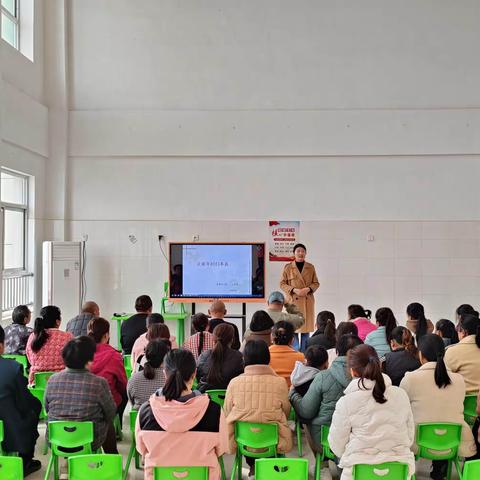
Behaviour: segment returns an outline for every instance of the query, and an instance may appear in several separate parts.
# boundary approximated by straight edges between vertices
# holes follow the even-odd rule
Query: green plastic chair
[[[118,414],[114,417],[113,424],[115,430],[116,436],[117,441],[122,441],[123,439],[123,433],[120,420],[120,416]]]
[[[308,480],[308,460],[304,459],[284,458],[274,458],[272,459],[259,459],[255,461],[255,480],[288,480],[292,479],[297,480]]]
[[[475,423],[477,416],[477,395],[475,394],[473,395],[466,395],[464,402],[464,417],[466,422],[471,426]]]
[[[476,480],[480,479],[480,460],[476,460],[474,461],[470,461],[465,463],[464,465],[463,474],[462,476],[463,480]]]
[[[59,457],[68,458],[75,456],[92,454],[92,444],[94,437],[94,431],[93,422],[56,421],[48,422],[48,433],[51,449],[51,454],[44,479],[49,480],[52,464],[54,468],[54,479],[59,480],[59,468],[58,461]]]
[[[245,422],[237,421],[235,424],[235,440],[237,444],[236,454],[232,468],[231,480],[235,480],[235,471],[238,470],[238,480],[242,480],[242,455],[253,458],[268,458],[277,456],[278,434],[278,425],[275,423],[270,424]],[[261,451],[252,451],[254,449]]]
[[[169,287],[168,282],[164,282],[164,296],[161,300],[161,313],[165,321],[173,321],[177,322],[177,326],[176,330],[177,336],[177,342],[180,347],[182,347],[184,343],[185,329],[184,324],[187,314],[183,303],[180,303],[180,312],[172,312],[167,310],[167,305],[169,301],[168,295]]]
[[[0,456],[0,478],[3,480],[19,480],[23,479],[23,462],[20,457]]]
[[[225,399],[226,391],[225,389],[217,389],[215,390],[207,390],[206,392],[211,400],[222,408],[223,408]]]
[[[28,364],[27,357],[24,355],[2,354],[2,358],[4,358],[11,359],[16,361],[22,365],[23,367],[24,376],[28,377]]]
[[[327,425],[321,425],[320,442],[321,447],[322,445],[322,453],[317,452],[315,456],[315,480],[320,480],[321,463],[326,460],[330,460],[335,461],[336,457],[331,450],[328,442],[328,438],[330,427]]]
[[[131,359],[131,355],[123,355],[123,362],[127,378],[129,380],[132,374],[132,370]]]
[[[208,480],[208,467],[198,466],[193,467],[154,467],[154,480],[176,480],[180,479],[193,480]]]
[[[41,402],[42,406],[39,419],[43,420],[47,418],[47,414],[45,408],[45,390],[46,389],[42,388],[29,387],[29,392],[36,398]]]
[[[131,444],[124,471],[124,480],[126,480],[130,466],[131,461],[134,456],[135,458],[135,467],[137,470],[141,468],[140,465],[140,455],[136,449],[135,429],[138,412],[137,410],[131,410],[129,418],[130,422],[131,440]]]
[[[417,431],[416,442],[418,446],[418,452],[415,459],[423,458],[431,460],[448,460],[448,466],[447,479],[451,480],[452,463],[454,463],[460,479],[462,478],[461,470],[458,457],[458,450],[461,440],[462,425],[453,423],[422,423],[417,425]]]
[[[303,457],[302,435],[302,428],[301,423],[297,416],[295,411],[292,406],[289,417],[289,421],[290,420],[295,422],[295,427],[297,439],[297,445],[298,453],[299,457]]]
[[[382,480],[408,480],[409,469],[407,464],[396,462],[388,462],[386,463],[371,465],[363,464],[355,465],[353,469],[353,480],[373,480],[377,479]]]
[[[0,420],[0,455],[2,455],[4,454],[3,450],[2,443],[4,439],[4,427],[3,422],[4,421]]]
[[[46,389],[49,378],[56,372],[38,372],[34,374],[34,388],[44,389],[45,390]]]
[[[90,455],[83,455],[71,457],[68,460],[68,476],[69,480],[117,480],[121,478],[123,473],[122,468],[122,457],[118,454],[94,454]]]

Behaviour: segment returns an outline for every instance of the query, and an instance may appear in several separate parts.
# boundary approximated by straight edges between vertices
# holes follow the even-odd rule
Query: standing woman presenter
[[[296,332],[300,334],[299,350],[303,352],[305,351],[310,332],[314,331],[315,302],[314,293],[319,288],[319,282],[313,264],[305,262],[306,252],[306,247],[302,244],[296,244],[293,249],[295,260],[285,265],[282,275],[280,286],[286,296],[286,303],[295,304],[303,314],[305,319],[304,325]]]

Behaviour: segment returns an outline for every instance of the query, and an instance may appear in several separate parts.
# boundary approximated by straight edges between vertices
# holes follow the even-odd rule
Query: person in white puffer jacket
[[[409,464],[409,478],[415,473],[415,460],[410,448],[415,439],[415,427],[409,399],[405,391],[392,385],[388,376],[382,374],[379,359],[375,349],[368,345],[360,345],[349,351],[348,363],[353,379],[345,390],[345,395],[337,403],[333,417],[328,438],[331,450],[340,458],[339,467],[343,469],[341,480],[351,480],[354,464],[380,464],[386,462],[399,462]]]

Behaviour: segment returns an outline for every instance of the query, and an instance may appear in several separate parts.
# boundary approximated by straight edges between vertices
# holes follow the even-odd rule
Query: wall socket
[[[200,240],[200,235],[198,234],[194,234],[193,237],[193,241],[195,242],[199,242]]]

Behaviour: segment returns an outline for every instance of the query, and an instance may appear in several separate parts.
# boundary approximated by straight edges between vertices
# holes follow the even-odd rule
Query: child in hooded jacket
[[[303,397],[307,392],[316,375],[321,371],[328,368],[328,354],[326,349],[319,345],[315,345],[308,347],[305,353],[305,363],[298,361],[296,361],[294,369],[291,375],[291,382],[297,393]]]

